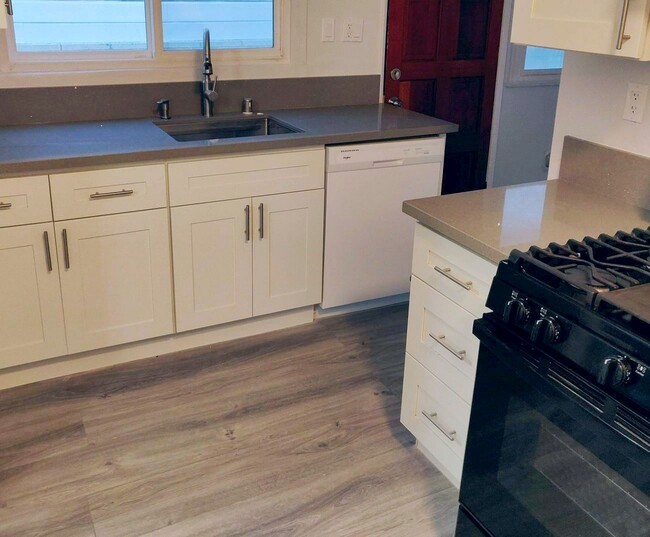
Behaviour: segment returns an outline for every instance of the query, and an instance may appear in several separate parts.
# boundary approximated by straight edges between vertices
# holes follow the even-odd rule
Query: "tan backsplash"
[[[609,196],[628,204],[650,210],[650,158],[644,157],[572,137],[567,135],[564,140],[560,172],[560,180],[569,181],[591,191]]]

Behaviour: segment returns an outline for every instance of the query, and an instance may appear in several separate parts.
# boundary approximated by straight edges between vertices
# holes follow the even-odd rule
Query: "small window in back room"
[[[531,46],[526,47],[526,52],[524,66],[524,70],[528,71],[551,70],[562,69],[564,61],[564,51]]]
[[[145,10],[145,0],[13,0],[14,13],[13,22],[17,52],[41,52],[146,50],[148,46]]]
[[[204,29],[209,29],[211,34],[211,48],[216,49],[261,49],[274,47],[274,0],[162,0],[163,44],[165,50],[177,50],[200,49],[202,45],[202,37]]]

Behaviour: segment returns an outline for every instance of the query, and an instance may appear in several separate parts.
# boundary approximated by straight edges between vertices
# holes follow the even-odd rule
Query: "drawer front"
[[[426,449],[432,453],[440,463],[445,465],[446,470],[460,481],[470,415],[470,406],[456,395],[432,374],[407,353],[406,357],[401,414],[401,421]]]
[[[466,402],[471,403],[480,342],[471,334],[474,318],[471,314],[414,276],[411,283],[411,289],[407,338],[407,351],[426,368],[433,373]]]
[[[50,176],[54,217],[56,221],[129,212],[166,207],[167,201],[165,175],[165,165],[155,165],[88,171],[54,175]]]
[[[497,270],[497,266],[423,226],[419,223],[416,227],[413,260],[413,273],[422,280],[477,317],[481,316],[487,311],[485,305],[490,286]]]
[[[36,176],[32,177],[11,178],[0,180],[0,227],[4,227],[27,224],[47,222],[52,222],[49,184],[47,176]]]
[[[324,149],[232,157],[197,161],[171,163],[168,167],[171,205],[175,206],[267,195],[294,191],[319,189],[324,187]]]

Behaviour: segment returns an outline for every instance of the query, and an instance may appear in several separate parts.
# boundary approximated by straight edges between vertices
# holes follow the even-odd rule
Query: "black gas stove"
[[[461,508],[457,536],[536,537],[650,537],[650,229],[636,229],[540,247],[531,247],[527,252],[515,251],[500,264],[486,303],[491,312],[476,322],[474,330],[481,344],[461,489]]]

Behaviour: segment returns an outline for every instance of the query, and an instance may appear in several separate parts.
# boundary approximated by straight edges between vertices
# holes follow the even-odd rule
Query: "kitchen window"
[[[281,31],[290,0],[12,0],[13,16],[7,16],[7,52],[0,67],[5,71],[63,71],[173,68],[181,63],[195,61],[195,51],[201,48],[203,32],[207,27],[211,32],[212,49],[221,51],[217,61],[226,61],[230,58],[241,61],[279,60],[283,55],[282,43],[284,39]]]
[[[564,51],[532,46],[511,45],[508,52],[507,75],[507,85],[511,87],[524,86],[546,86],[559,84],[564,60]]]

